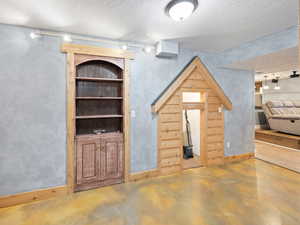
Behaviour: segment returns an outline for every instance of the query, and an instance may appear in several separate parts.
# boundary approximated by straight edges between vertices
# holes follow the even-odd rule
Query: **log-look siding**
[[[219,108],[222,106],[222,102],[216,93],[212,90],[199,71],[196,68],[190,75],[174,93],[161,108],[158,113],[158,164],[160,172],[163,175],[170,174],[182,170],[183,151],[182,118],[182,113],[183,109],[182,104],[182,92],[199,92],[203,95],[207,94],[206,105],[205,109],[207,113],[206,122],[206,129],[202,129],[201,132],[206,132],[202,134],[206,140],[201,147],[205,149],[206,153],[201,152],[201,154],[205,154],[206,159],[205,160],[207,166],[214,165],[219,165],[224,163],[224,119],[223,112],[219,112]]]

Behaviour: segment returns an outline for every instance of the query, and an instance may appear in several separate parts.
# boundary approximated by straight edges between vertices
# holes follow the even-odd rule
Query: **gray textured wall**
[[[225,156],[237,155],[254,151],[254,128],[255,124],[254,107],[254,71],[236,70],[220,68],[220,65],[224,65],[230,58],[230,56],[225,57],[221,54],[217,55],[211,54],[200,54],[200,56],[208,68],[225,92],[225,94],[229,97],[233,104],[233,111],[225,111],[224,115],[225,123],[225,135],[224,139],[225,145]]]
[[[0,158],[0,195],[9,194],[65,184],[66,138],[66,119],[65,115],[66,105],[65,73],[66,65],[65,57],[59,49],[61,43],[60,39],[47,37],[37,40],[33,40],[29,38],[30,29],[4,25],[0,25],[0,77],[1,81],[0,86],[2,109],[0,115],[0,141],[1,145]],[[223,69],[217,67],[225,63],[222,55],[199,53],[188,50],[181,50],[180,55],[175,59],[163,59],[157,58],[152,54],[147,54],[139,50],[130,49],[136,53],[136,57],[131,63],[131,84],[130,88],[131,102],[131,110],[136,111],[136,117],[131,119],[131,160],[132,172],[147,170],[156,167],[156,118],[151,113],[151,103],[178,73],[195,55],[199,55],[229,97],[233,103],[234,109],[230,112],[225,112],[225,142],[231,142],[231,147],[224,150],[226,155],[240,154],[254,151],[253,139],[254,117],[253,89],[254,81],[253,74],[247,71]],[[79,43],[112,47],[102,44],[82,41]]]
[[[131,149],[132,153],[131,158],[132,171],[134,172],[156,168],[157,151],[156,150],[157,143],[156,132],[156,116],[151,114],[151,104],[154,100],[173,79],[178,73],[191,59],[195,55],[190,51],[186,50],[182,50],[178,58],[176,59],[163,59],[154,57],[152,54],[146,54],[142,52],[138,52],[134,61],[132,61],[131,72],[131,87],[130,91],[131,99],[131,110],[136,111],[136,117],[131,120],[132,127],[131,132]]]
[[[65,56],[59,53],[59,47],[60,41],[52,38],[44,38],[40,41],[32,40],[29,36],[29,30],[12,26],[8,26],[0,25],[0,100],[1,104],[0,121],[0,195],[32,190],[39,188],[45,188],[51,186],[65,185],[65,164],[66,158],[65,149],[66,143],[65,88],[66,84],[65,77]]]

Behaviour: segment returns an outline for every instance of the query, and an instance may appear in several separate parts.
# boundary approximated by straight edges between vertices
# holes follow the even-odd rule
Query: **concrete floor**
[[[197,168],[201,166],[200,158],[201,157],[194,154],[194,157],[189,159],[183,159],[182,164],[183,169]]]
[[[0,225],[112,225],[226,225],[300,225],[300,174],[258,160],[252,159],[242,162],[214,168],[200,168],[188,170],[181,174],[165,177],[151,179],[133,183],[117,185],[71,195],[35,203],[0,209]]]

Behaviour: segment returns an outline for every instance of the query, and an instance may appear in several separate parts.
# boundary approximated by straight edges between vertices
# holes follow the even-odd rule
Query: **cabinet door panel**
[[[77,144],[77,184],[89,183],[92,182],[97,181],[98,177],[98,173],[100,160],[99,153],[99,143],[95,140],[87,140],[85,141],[78,141]]]
[[[109,176],[114,176],[118,171],[118,166],[117,162],[119,161],[118,157],[119,157],[118,151],[118,147],[117,142],[107,142],[106,145],[106,175]]]
[[[123,176],[123,139],[122,135],[111,135],[113,136],[106,135],[101,138],[101,160],[100,179],[102,180],[113,179],[122,178]]]

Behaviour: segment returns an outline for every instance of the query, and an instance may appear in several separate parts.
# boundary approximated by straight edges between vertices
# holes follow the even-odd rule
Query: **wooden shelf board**
[[[99,133],[93,133],[93,132],[82,134],[76,134],[75,136],[77,139],[90,137],[97,136],[105,134],[123,134],[123,132],[117,131],[107,131],[109,132]]]
[[[76,80],[91,81],[97,81],[95,82],[99,81],[114,82],[123,82],[123,79],[119,79],[103,78],[87,77],[76,77]]]
[[[77,100],[121,100],[124,98],[122,97],[76,97]]]
[[[122,115],[91,115],[87,116],[76,116],[76,119],[90,119],[105,118],[121,118],[124,116]]]

